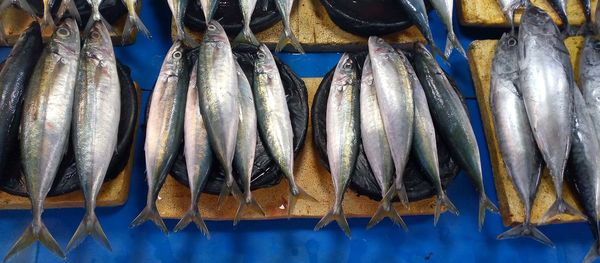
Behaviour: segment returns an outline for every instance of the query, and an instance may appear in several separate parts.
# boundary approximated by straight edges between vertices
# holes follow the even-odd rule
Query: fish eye
[[[596,41],[594,44],[594,48],[596,51],[600,51],[600,41]]]
[[[382,38],[378,38],[377,41],[377,43],[382,44],[384,43],[384,40]]]
[[[216,26],[215,26],[211,24],[211,25],[208,26],[208,30],[212,31],[216,30]]]
[[[182,53],[179,51],[177,51],[173,53],[173,58],[178,59],[180,59],[182,57]]]
[[[258,58],[260,59],[264,59],[265,58],[265,54],[263,53],[258,53]]]
[[[66,37],[70,35],[69,29],[68,31],[66,28],[60,28],[56,31],[58,35],[62,37]]]
[[[517,40],[514,38],[510,38],[508,41],[508,46],[511,47],[515,47],[513,46],[517,45]]]
[[[96,39],[100,38],[100,34],[99,33],[94,31],[94,32],[91,33],[91,37],[92,39]]]
[[[350,68],[351,70],[352,64],[351,66],[351,62],[348,62],[343,65],[343,69],[349,70]]]

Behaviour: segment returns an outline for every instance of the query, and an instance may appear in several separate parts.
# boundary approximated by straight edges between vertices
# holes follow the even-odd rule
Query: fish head
[[[220,43],[221,45],[225,44],[229,45],[229,40],[227,35],[224,29],[218,21],[214,20],[213,20],[208,23],[204,38],[204,42],[219,44]]]
[[[368,41],[368,45],[369,53],[372,56],[383,57],[389,57],[390,53],[395,53],[396,51],[393,47],[382,38],[374,36],[371,36]]]
[[[261,45],[257,53],[257,56],[255,62],[255,69],[256,73],[263,74],[269,74],[267,75],[273,74],[276,72],[278,72],[276,63],[275,62],[273,56],[271,52],[266,45],[262,44]]]
[[[493,69],[497,71],[496,73],[501,74],[510,74],[518,72],[518,40],[515,36],[511,34],[505,33],[498,42],[494,56]]]
[[[336,67],[332,81],[332,86],[342,87],[354,84],[354,82],[356,79],[356,73],[357,69],[355,60],[347,53],[344,53],[338,63]]]
[[[520,31],[525,31],[519,34],[526,33],[538,35],[557,35],[560,33],[558,28],[554,22],[548,14],[543,10],[531,4],[528,8],[526,8],[522,16],[521,21]]]
[[[65,55],[71,55],[78,56],[80,48],[80,38],[79,31],[76,21],[70,18],[67,18],[59,25],[49,41],[48,46],[54,54]]]
[[[95,21],[84,40],[84,45],[87,52],[86,56],[94,56],[101,60],[109,59],[114,60],[114,56],[109,54],[113,54],[113,49],[112,42],[109,31],[104,24],[100,21]]]
[[[184,55],[185,47],[183,43],[179,39],[173,43],[173,44],[167,53],[162,66],[161,70],[161,74],[165,74],[168,76],[179,77],[181,72],[186,66],[186,59]]]

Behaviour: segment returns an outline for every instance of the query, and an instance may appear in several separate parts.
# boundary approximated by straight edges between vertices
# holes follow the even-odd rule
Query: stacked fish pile
[[[436,137],[437,132],[448,147],[453,160],[457,162],[473,180],[480,196],[479,229],[483,226],[486,208],[497,213],[497,208],[490,202],[485,193],[482,178],[479,150],[467,111],[458,92],[424,45],[419,43],[414,47],[414,68],[404,52],[395,49],[381,38],[371,37],[369,41],[369,53],[360,74],[357,69],[357,62],[348,54],[343,55],[334,72],[327,102],[326,121],[328,165],[332,175],[335,192],[334,208],[316,225],[317,230],[335,219],[349,237],[350,231],[342,209],[343,196],[353,176],[361,143],[383,198],[380,207],[369,223],[370,228],[386,216],[406,228],[405,224],[391,204],[392,199],[397,196],[404,206],[409,206],[404,177],[409,155],[412,151],[425,171],[425,175],[433,184],[437,195],[435,221],[436,223],[443,206],[458,215],[457,210],[447,197],[442,187]]]
[[[276,53],[282,50],[286,45],[291,44],[299,53],[305,53],[299,41],[292,31],[290,23],[290,18],[294,0],[276,0],[275,2],[283,23],[284,28],[279,41],[276,47]],[[245,43],[259,46],[260,44],[250,27],[253,13],[257,4],[258,0],[239,0],[239,5],[242,16],[242,28],[238,35],[235,39],[233,45],[235,46],[241,43]],[[184,21],[188,4],[188,0],[167,0],[174,18],[177,31],[176,39],[193,43],[186,35]],[[212,21],[221,2],[225,2],[225,5],[229,5],[229,1],[211,0],[199,0],[204,17],[204,21]],[[264,1],[264,8],[268,7],[268,1]]]
[[[502,11],[509,22],[514,29],[514,16],[517,9],[526,5],[529,4],[530,0],[496,0],[500,6]],[[558,15],[563,24],[565,29],[567,33],[570,33],[571,26],[568,19],[567,12],[567,0],[548,0],[553,9]],[[593,24],[592,13],[591,0],[580,0],[580,3],[583,8],[585,18],[587,26],[589,27]],[[600,10],[596,9],[596,16],[600,15]],[[596,23],[600,22],[596,20]]]
[[[547,222],[559,214],[580,215],[588,220],[592,228],[596,242],[584,260],[588,262],[599,255],[598,226],[598,211],[600,203],[600,147],[598,133],[600,126],[600,109],[598,99],[600,76],[600,39],[596,36],[587,36],[580,56],[579,67],[579,89],[575,79],[569,53],[565,47],[561,33],[548,14],[531,4],[524,11],[518,35],[505,34],[497,45],[491,73],[490,102],[497,139],[506,169],[524,205],[525,211],[524,223],[500,235],[499,239],[528,236],[552,247],[551,241],[531,224],[532,207],[545,163],[553,180],[556,200],[542,218],[542,222]],[[583,215],[563,200],[563,178],[572,183],[576,198],[583,208]]]
[[[251,83],[235,58],[223,27],[217,21],[210,21],[196,58],[191,56],[191,62],[186,59],[187,50],[182,41],[175,41],[164,60],[159,77],[154,88],[149,108],[146,132],[145,151],[148,187],[147,206],[130,226],[136,226],[148,220],[153,221],[164,233],[168,231],[157,210],[156,201],[159,192],[178,155],[182,138],[187,172],[187,180],[192,193],[190,209],[176,226],[175,231],[182,229],[192,221],[208,236],[208,231],[201,217],[198,206],[198,198],[211,176],[211,170],[219,166],[223,170],[224,178],[219,198],[220,205],[231,192],[240,203],[234,224],[238,221],[245,207],[249,207],[263,214],[263,209],[251,195],[251,183],[259,139],[281,172],[289,182],[288,214],[292,211],[297,198],[314,199],[295,183],[293,171],[294,165],[294,136],[291,118],[280,72],[273,56],[266,46],[261,45],[256,54]],[[239,187],[235,176],[239,177],[243,191]]]

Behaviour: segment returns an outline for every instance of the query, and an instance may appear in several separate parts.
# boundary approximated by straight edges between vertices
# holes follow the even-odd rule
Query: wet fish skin
[[[276,47],[275,51],[278,52],[282,51],[287,44],[291,44],[297,51],[303,54],[305,53],[299,41],[292,31],[290,23],[290,19],[292,8],[293,8],[294,0],[275,0],[276,5],[279,12],[282,18],[282,22],[284,26],[284,30],[281,35],[278,43]]]
[[[56,26],[51,14],[51,7],[53,6],[54,0],[42,0],[43,4],[43,16],[40,22],[41,26],[44,28],[49,28],[53,30],[57,27]]]
[[[595,126],[595,129],[600,131],[600,101],[596,99],[600,96],[600,37],[594,36],[587,36],[579,57],[579,78],[581,91],[589,109],[589,113]]]
[[[560,19],[564,24],[567,30],[567,32],[570,27],[567,14],[567,0],[548,0],[548,1],[554,10],[558,15]]]
[[[77,20],[75,21],[81,22],[81,18],[75,2],[74,0],[62,0],[57,13],[57,17],[58,17],[60,21],[64,16],[65,18],[65,13],[68,11],[71,16]]]
[[[209,24],[200,48],[198,60],[198,81],[199,101],[202,115],[204,119],[211,146],[224,171],[226,179],[219,198],[219,203],[221,206],[231,191],[237,200],[241,200],[241,192],[233,177],[233,162],[235,151],[236,141],[239,124],[239,90],[236,72],[235,62],[228,38],[223,28],[218,22],[213,20]]]
[[[508,174],[515,187],[524,206],[525,211],[523,224],[515,227],[499,235],[497,239],[515,238],[523,236],[529,237],[546,245],[553,246],[552,242],[531,223],[531,214],[533,204],[541,178],[543,167],[543,160],[539,151],[529,123],[523,100],[519,92],[519,74],[517,41],[516,36],[509,34],[504,34],[497,45],[491,71],[490,102],[494,126],[501,154]]]
[[[560,213],[580,214],[576,209],[565,203],[562,197],[563,178],[571,143],[571,131],[573,124],[573,98],[574,80],[572,67],[568,51],[564,44],[563,39],[557,27],[547,13],[534,6],[529,6],[523,14],[519,31],[518,41],[520,76],[519,85],[530,124],[539,149],[552,177],[557,198],[555,202],[542,218],[543,222]]]
[[[516,10],[517,9],[521,6],[522,6],[524,1],[522,0],[497,0],[497,1],[500,6],[503,13],[505,17],[509,22],[511,26],[511,29],[514,30],[514,14]]]
[[[406,64],[407,62],[406,57],[400,52],[398,52],[381,38],[372,36],[368,41],[368,45],[377,97],[383,121],[386,134],[394,162],[396,176],[395,179],[395,187],[399,198],[404,205],[408,207],[408,199],[403,181],[404,170],[407,163],[413,137],[413,128],[414,112],[413,93]]]
[[[429,107],[434,124],[444,141],[448,147],[452,157],[471,178],[480,197],[479,204],[479,230],[483,227],[486,209],[497,213],[498,209],[488,198],[485,192],[482,175],[480,156],[479,150],[475,135],[469,119],[468,113],[464,107],[459,96],[450,83],[446,76],[433,57],[425,47],[420,43],[415,46],[416,51],[415,60],[415,70],[422,85],[426,95]]]
[[[177,31],[176,38],[177,39],[182,41],[186,39],[186,33],[184,29],[185,25],[184,26],[184,21],[186,10],[188,4],[188,0],[167,0],[170,9],[175,21]]]
[[[465,51],[454,32],[452,20],[454,0],[432,0],[430,1],[437,13],[440,17],[445,25],[448,33],[444,54],[446,58],[449,58],[451,54],[453,49],[456,49],[464,58],[468,58]]]
[[[33,220],[18,241],[12,246],[5,259],[9,259],[38,240],[52,252],[61,258],[65,257],[63,252],[42,221],[43,203],[52,185],[62,158],[67,149],[69,132],[71,125],[72,109],[76,74],[80,49],[80,38],[76,22],[71,19],[66,19],[60,24],[43,51],[28,84],[23,105],[23,111],[20,134],[20,145],[23,170],[32,207]]]
[[[586,23],[592,23],[591,5],[591,0],[580,0],[580,2],[583,8],[584,14],[586,19]]]
[[[5,166],[7,159],[7,154],[17,149],[17,141],[19,133],[19,125],[21,118],[22,107],[24,94],[30,78],[43,49],[40,26],[34,22],[25,32],[23,32],[13,47],[0,72],[0,171],[4,171]]]
[[[123,29],[122,38],[122,44],[127,43],[133,36],[133,29],[134,27],[139,31],[143,33],[148,39],[152,38],[151,34],[141,20],[137,13],[136,8],[137,4],[137,0],[122,0],[128,11],[127,18],[124,25]]]
[[[314,230],[318,230],[335,220],[349,238],[351,233],[343,211],[343,205],[342,205],[344,194],[351,179],[359,152],[360,130],[360,107],[359,94],[360,84],[357,77],[358,72],[356,63],[347,52],[341,58],[336,67],[332,80],[327,103],[326,125],[327,135],[327,151],[335,195],[333,207],[318,223]]]
[[[209,23],[209,22],[213,20],[213,17],[217,9],[219,4],[219,0],[198,0],[202,8],[205,19],[205,22]]]
[[[429,24],[427,11],[425,4],[423,0],[398,0],[397,2],[401,4],[406,13],[410,18],[414,25],[416,26],[426,39],[427,43],[431,45],[434,52],[440,54],[438,55],[444,56],[444,52],[441,51],[435,44]],[[445,56],[444,59],[448,59]]]
[[[251,44],[256,46],[261,45],[257,39],[251,29],[250,26],[251,21],[254,10],[258,0],[240,0],[240,7],[242,12],[243,20],[243,28],[233,42],[235,46],[236,45],[242,43],[246,43]]]
[[[198,207],[199,199],[201,193],[205,186],[211,170],[213,159],[213,152],[209,142],[208,135],[200,109],[198,98],[197,75],[198,62],[196,61],[190,73],[189,82],[186,99],[184,129],[184,154],[186,162],[187,174],[191,196],[190,208],[175,227],[174,232],[182,230],[189,225],[192,221],[202,233],[208,238],[210,238],[210,234],[206,225],[203,220]]]
[[[165,235],[168,231],[158,212],[156,202],[160,190],[177,156],[183,135],[187,91],[189,74],[184,56],[185,48],[181,41],[175,41],[167,53],[162,65],[159,75],[153,90],[146,129],[145,143],[144,147],[146,164],[146,174],[148,189],[146,206],[130,225],[131,229],[149,220],[156,224]]]

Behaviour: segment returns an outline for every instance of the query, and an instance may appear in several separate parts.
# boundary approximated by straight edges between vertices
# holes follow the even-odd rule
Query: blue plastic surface
[[[459,217],[449,214],[442,215],[438,227],[433,227],[433,216],[404,217],[410,229],[407,233],[385,220],[370,231],[364,230],[369,219],[349,219],[353,239],[346,238],[336,225],[332,224],[318,232],[312,231],[317,219],[301,219],[266,221],[243,221],[235,228],[231,222],[206,222],[213,238],[208,240],[192,226],[181,232],[164,235],[151,223],[129,230],[128,225],[144,206],[147,188],[144,172],[142,127],[138,132],[129,201],[122,207],[97,209],[97,214],[104,229],[112,244],[113,252],[108,252],[90,238],[68,255],[67,262],[189,262],[193,261],[240,262],[269,262],[276,261],[299,262],[464,262],[580,262],[593,242],[591,234],[586,224],[569,224],[539,227],[556,245],[555,250],[527,239],[497,241],[495,237],[505,230],[498,215],[487,214],[483,232],[477,232],[477,196],[468,178],[463,173],[449,186],[448,195],[461,212]],[[134,46],[116,48],[118,58],[131,67],[133,76],[144,90],[142,106],[145,105],[165,54],[170,45],[170,14],[165,0],[144,1],[141,17],[154,36],[151,41],[139,36]],[[467,62],[456,53],[451,58],[452,66],[449,70],[468,100],[470,110],[483,161],[484,180],[488,196],[497,203],[487,148]],[[84,209],[48,209],[42,217],[51,232],[61,245],[65,246],[82,218]],[[279,54],[281,58],[303,77],[320,77],[335,64],[340,55],[333,53],[303,55]],[[31,220],[31,212],[24,211],[0,211],[0,256],[4,256],[10,247]],[[33,246],[15,258],[12,262],[62,262],[39,244]],[[474,38],[499,38],[498,30],[459,28],[455,20],[456,31],[466,49]],[[437,44],[443,46],[445,39],[445,30],[437,16],[431,14],[431,25]],[[0,57],[6,57],[9,48],[1,48]],[[171,230],[177,221],[167,219],[167,225]]]

